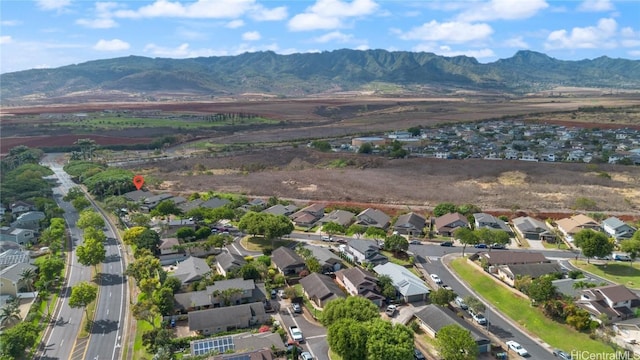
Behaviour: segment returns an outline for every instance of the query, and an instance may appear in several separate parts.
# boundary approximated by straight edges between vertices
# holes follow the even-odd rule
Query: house
[[[372,273],[358,267],[352,267],[354,268],[343,269],[337,272],[336,273],[336,282],[347,291],[348,294],[354,296],[361,296],[367,298],[379,307],[381,307],[385,298],[379,293],[377,283],[377,277]]]
[[[547,263],[552,262],[541,253],[533,252],[505,251],[493,251],[491,252],[479,252],[477,255],[481,261],[486,261],[488,266],[509,265],[524,264]],[[473,256],[469,258],[473,260]]]
[[[216,269],[218,273],[226,277],[230,271],[233,271],[238,269],[245,265],[247,262],[243,256],[229,252],[223,252],[216,256]]]
[[[35,242],[36,238],[34,230],[28,229],[17,228],[7,227],[0,227],[0,241],[8,241],[23,245],[29,244]]]
[[[14,218],[18,216],[20,214],[31,211],[36,210],[36,208],[34,204],[28,202],[22,201],[16,201],[10,205],[10,210]]]
[[[276,205],[269,207],[262,212],[272,214],[277,216],[282,215],[286,216],[288,217],[294,213],[298,210],[298,207],[292,204],[288,205],[276,204]]]
[[[580,231],[584,229],[591,229],[595,231],[600,231],[600,225],[596,221],[591,218],[587,216],[582,214],[578,214],[567,218],[561,219],[556,222],[557,229],[564,235],[566,240],[573,243],[573,236]]]
[[[374,227],[382,229],[386,229],[390,222],[390,217],[379,209],[368,208],[356,215],[356,223],[363,226],[368,227]]]
[[[426,219],[422,216],[413,212],[411,212],[399,216],[397,220],[393,226],[394,231],[401,235],[418,236],[422,235],[423,231],[426,226]]]
[[[514,218],[512,221],[515,232],[521,237],[528,240],[543,240],[549,242],[555,242],[555,234],[549,228],[546,223],[537,219],[530,217],[527,216],[523,217]]]
[[[512,234],[512,231],[508,225],[502,220],[490,214],[484,213],[475,213],[473,214],[475,229],[487,228],[491,230],[501,230],[507,232],[508,234]]]
[[[304,259],[293,250],[286,247],[282,246],[275,249],[272,253],[272,262],[281,273],[285,275],[297,275],[306,268]]]
[[[197,225],[193,219],[172,219],[164,223],[164,226],[162,226],[162,237],[175,237],[177,231],[181,228],[189,228],[195,231],[197,229]]]
[[[611,237],[617,240],[628,239],[632,237],[635,233],[637,229],[627,224],[616,217],[609,217],[602,222],[602,228],[605,233]]]
[[[30,211],[19,214],[15,221],[11,223],[11,227],[25,229],[29,229],[37,231],[40,229],[40,225],[41,221],[45,219],[46,217],[44,213],[39,211]]]
[[[180,293],[174,295],[175,310],[179,313],[186,313],[191,311],[235,305],[246,303],[251,303],[258,302],[264,305],[264,301],[268,298],[264,283],[256,283],[251,279],[245,280],[241,278],[222,280],[217,281],[212,285],[207,286],[205,290]]]
[[[320,204],[312,204],[296,212],[290,216],[290,218],[296,226],[305,227],[311,227],[320,219],[324,216],[324,205]]]
[[[228,199],[218,198],[214,197],[200,204],[200,207],[211,209],[214,209],[219,208],[231,203]]]
[[[0,242],[0,271],[12,265],[19,263],[30,263],[30,255],[29,251],[22,250],[21,248],[7,248],[4,244],[12,244],[19,245],[12,242]]]
[[[37,271],[37,267],[27,263],[17,263],[0,270],[0,294],[15,297],[22,291],[27,291],[26,286],[22,278],[22,275],[25,270]]]
[[[139,190],[128,192],[122,195],[128,200],[135,202],[142,203],[145,199],[153,196],[152,192],[140,190]]]
[[[142,205],[140,206],[140,210],[144,212],[149,212],[154,209],[157,205],[163,201],[173,198],[173,195],[168,193],[163,193],[161,194],[155,195],[148,197],[144,199]]]
[[[486,337],[477,329],[459,317],[452,311],[447,308],[438,306],[433,304],[428,304],[422,309],[414,314],[415,317],[423,330],[434,338],[437,336],[437,332],[444,327],[450,325],[457,325],[469,332],[476,343],[477,344],[479,353],[486,353],[490,351],[491,347],[491,341]]]
[[[313,273],[299,280],[305,294],[317,307],[322,308],[329,302],[333,300],[346,297],[344,293],[331,277],[317,273]]]
[[[191,256],[179,263],[178,263],[174,271],[173,276],[181,280],[183,285],[188,284],[192,282],[198,281],[205,278],[211,274],[212,270],[204,259],[202,259],[195,257]]]
[[[313,257],[315,257],[321,265],[323,274],[329,273],[333,273],[339,270],[343,267],[343,262],[341,258],[328,249],[328,248],[305,244],[304,247],[310,250]]]
[[[468,227],[469,223],[466,217],[461,214],[456,212],[457,213],[449,213],[436,218],[434,222],[435,230],[439,235],[446,236],[453,236],[454,231],[459,228],[464,227]]]
[[[509,285],[513,287],[515,286],[515,280],[524,277],[530,277],[532,280],[548,274],[561,273],[563,268],[556,262],[549,262],[547,263],[516,264],[498,266],[495,271],[497,272],[496,276]]]
[[[178,208],[184,213],[186,213],[192,210],[200,207],[204,201],[204,200],[198,198],[193,200],[184,202],[177,205]]]
[[[260,303],[251,303],[247,304],[243,304],[221,308],[216,308],[189,312],[188,317],[188,322],[189,330],[204,335],[212,334],[250,327],[265,323],[271,316],[265,312],[264,304]]]
[[[178,245],[179,247],[180,243],[178,239],[174,237],[169,237],[167,238],[163,238],[160,240],[161,242],[158,248],[159,249],[159,253],[158,257],[162,265],[174,264],[185,260],[188,256],[184,250],[179,250]]]
[[[370,263],[375,265],[378,264],[382,264],[388,262],[388,258],[385,256],[379,253],[380,249],[378,243],[372,240],[357,239],[353,239],[348,241],[346,245],[341,245],[340,248],[342,253],[351,261],[361,264],[365,264]]]
[[[580,299],[575,303],[580,307],[588,311],[598,321],[603,313],[609,320],[616,321],[623,320],[634,316],[634,310],[640,306],[640,297],[623,285],[614,284],[592,288],[582,290]]]
[[[327,214],[321,218],[318,222],[323,225],[330,222],[338,224],[347,228],[353,221],[355,214],[351,212],[343,210],[337,209]]]
[[[261,211],[267,208],[267,203],[265,200],[258,198],[254,199],[253,199],[246,204],[241,207],[244,209],[250,211]]]
[[[386,275],[390,277],[394,286],[404,302],[412,302],[423,301],[427,299],[430,290],[422,280],[408,269],[400,265],[389,262],[384,264],[375,266],[373,269],[378,275]]]
[[[594,287],[603,285],[602,281],[598,279],[587,277],[574,279],[570,278],[557,279],[552,281],[552,284],[555,288],[557,293],[562,295],[568,297],[575,299],[580,296],[583,288],[588,287]],[[575,283],[581,283],[585,286],[579,288]],[[604,283],[605,286],[608,283]]]
[[[242,360],[277,360],[271,350],[278,351],[285,351],[285,346],[279,334],[270,332],[260,333],[256,333],[244,332],[244,333],[194,340],[190,341],[191,356],[201,356],[212,353],[209,359],[216,360],[225,360],[229,359]]]

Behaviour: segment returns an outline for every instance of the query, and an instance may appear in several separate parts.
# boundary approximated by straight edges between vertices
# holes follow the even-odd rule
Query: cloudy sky
[[[343,48],[430,52],[445,56],[468,55],[485,63],[512,56],[517,50],[526,49],[542,52],[563,60],[590,59],[605,55],[616,58],[640,59],[640,1],[586,0],[575,1],[527,0],[418,0],[195,0],[189,1],[167,0],[94,1],[84,0],[2,0],[0,4],[0,73],[37,68],[57,67],[92,60],[135,55],[151,57],[180,58],[235,55],[247,52],[272,50],[280,54],[326,51]]]

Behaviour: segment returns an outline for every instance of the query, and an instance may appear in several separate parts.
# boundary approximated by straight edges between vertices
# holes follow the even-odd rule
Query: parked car
[[[333,240],[334,239],[330,236],[324,235],[322,237],[321,235],[321,240],[324,241],[325,241],[329,242]]]
[[[453,242],[451,241],[445,241],[440,243],[440,246],[449,247],[453,247]]]
[[[414,349],[414,359],[417,360],[423,360],[427,359],[425,357],[419,349],[415,348]]]
[[[295,303],[292,304],[292,309],[294,312],[295,313],[302,313],[302,309],[300,305],[301,304]]]
[[[455,303],[463,310],[467,310],[468,308],[468,306],[462,297],[459,296],[454,299]]]
[[[271,289],[271,299],[276,299],[277,297],[277,292],[274,288],[272,291]]]
[[[313,358],[310,352],[306,351],[300,354],[300,359],[303,360],[313,360]]]
[[[431,279],[437,284],[442,284],[442,281],[437,274],[430,274]]]
[[[414,245],[421,245],[422,243],[421,241],[417,240],[412,240],[408,243]]]
[[[594,256],[593,258],[596,260],[612,260],[611,256],[609,255],[602,257]]]
[[[519,355],[523,357],[525,357],[529,355],[526,349],[521,346],[518,342],[511,340],[506,342],[507,347],[511,350],[515,352]]]
[[[475,248],[480,248],[485,249],[489,247],[486,244],[482,243],[474,245]]]
[[[491,249],[506,249],[506,246],[503,244],[495,243],[491,245]]]
[[[485,317],[482,313],[474,313],[472,316],[473,319],[480,325],[486,325],[487,323],[487,321]]]
[[[629,256],[621,254],[614,254],[613,257],[614,260],[617,261],[632,261],[632,260]]]
[[[385,312],[389,317],[393,317],[395,314],[397,310],[397,306],[395,305],[388,305]]]
[[[284,290],[283,289],[279,289],[277,293],[279,298],[284,299],[288,298],[287,297],[287,295],[286,295]]]
[[[571,355],[561,350],[557,349],[553,351],[554,356],[558,357],[559,359],[566,360],[572,360],[572,359]]]
[[[448,285],[442,285],[441,288],[447,290],[453,291],[453,289]]]

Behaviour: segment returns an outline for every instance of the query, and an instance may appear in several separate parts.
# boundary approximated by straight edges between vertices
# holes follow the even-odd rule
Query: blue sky
[[[468,55],[484,63],[511,56],[518,50],[527,49],[545,53],[555,58],[566,60],[592,59],[604,55],[615,58],[640,59],[640,1],[584,0],[574,1],[526,0],[405,1],[371,0],[198,0],[188,1],[166,0],[147,1],[143,0],[98,2],[83,0],[1,0],[0,5],[0,73],[37,68],[51,68],[93,60],[134,55],[152,57],[181,58],[236,55],[241,53],[270,50],[280,54],[326,51],[345,48],[358,49],[383,49],[391,51],[424,51],[446,56]]]

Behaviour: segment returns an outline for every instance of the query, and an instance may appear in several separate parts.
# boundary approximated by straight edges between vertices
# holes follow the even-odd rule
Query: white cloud
[[[287,7],[284,6],[271,9],[264,8],[262,5],[256,5],[252,10],[250,14],[251,18],[257,21],[279,21],[287,18],[288,14]]]
[[[241,27],[245,25],[244,21],[240,19],[236,19],[229,22],[225,25],[225,27],[233,29]]]
[[[259,32],[257,31],[249,31],[251,32],[246,32],[242,34],[242,39],[246,41],[256,41],[261,39],[261,36]]]
[[[492,0],[488,2],[481,2],[469,3],[467,9],[457,16],[457,20],[464,22],[485,21],[502,19],[503,20],[513,20],[530,18],[540,11],[545,9],[549,6],[545,0]]]
[[[373,14],[378,8],[378,4],[371,0],[355,0],[348,2],[337,0],[317,0],[315,4],[307,8],[304,13],[298,14],[291,18],[288,24],[289,29],[293,31],[325,30],[343,27],[343,20],[349,18],[360,17]]]
[[[524,49],[528,49],[529,47],[528,43],[527,43],[523,40],[522,36],[518,36],[513,38],[507,39],[504,43],[505,46],[513,48]]]
[[[628,54],[633,57],[640,57],[640,50],[631,50],[633,51],[628,51]]]
[[[36,3],[37,7],[43,10],[61,10],[71,4],[71,0],[37,0]]]
[[[592,12],[596,12],[609,11],[614,9],[614,7],[610,0],[586,0],[582,2],[578,8],[579,11]]]
[[[2,20],[1,22],[0,20],[0,25],[3,26],[14,26],[21,25],[22,23],[21,21],[15,20]]]
[[[104,40],[100,39],[94,46],[93,49],[100,51],[119,51],[126,50],[130,48],[130,44],[126,42],[119,39],[108,40]]]
[[[363,45],[359,45],[355,47],[356,50],[360,50],[362,51],[371,49],[370,48],[368,44],[361,44]]]
[[[323,43],[334,42],[338,42],[343,43],[348,42],[353,39],[353,35],[347,34],[342,33],[338,31],[335,31],[328,33],[313,39],[314,42]]]
[[[623,47],[640,47],[640,39],[624,39],[620,41],[620,42]]]
[[[616,46],[616,42],[611,39],[616,33],[617,23],[614,19],[608,18],[599,19],[597,26],[581,27],[575,27],[569,32],[564,29],[551,32],[548,36],[544,45],[547,50],[554,49],[575,49],[598,48],[611,48]]]
[[[109,18],[97,18],[95,19],[80,19],[76,20],[76,24],[89,28],[100,29],[105,29],[117,27],[118,25],[113,19]]]
[[[439,41],[444,41],[458,43],[481,40],[488,38],[493,33],[493,29],[487,24],[482,23],[478,24],[474,24],[462,22],[447,22],[441,23],[434,20],[403,33],[399,33],[399,37],[404,40]]]
[[[219,19],[228,18],[238,18],[254,8],[255,0],[198,0],[194,2],[183,3],[164,0],[156,0],[153,4],[140,7],[136,10],[119,10],[114,13],[115,17],[130,18],[151,18],[160,17],[183,18],[215,18]]]
[[[225,56],[230,54],[225,51],[216,51],[209,49],[202,49],[196,50],[190,49],[188,43],[184,43],[175,48],[171,48],[159,46],[152,43],[145,46],[144,51],[158,57],[179,58],[184,58],[204,56]]]
[[[0,44],[9,44],[13,42],[13,40],[11,36],[7,35],[4,35],[0,36]]]
[[[632,27],[623,27],[620,32],[622,36],[627,37],[633,37],[640,36],[640,34],[635,32]]]

